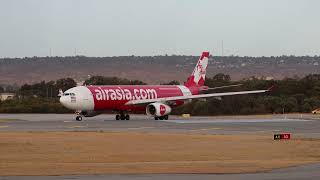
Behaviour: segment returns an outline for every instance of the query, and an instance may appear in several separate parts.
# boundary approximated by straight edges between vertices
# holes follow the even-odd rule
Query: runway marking
[[[6,128],[10,126],[8,126],[0,126],[0,128]]]
[[[135,128],[127,128],[128,130],[132,130],[145,129],[150,129],[155,127],[137,127]]]
[[[214,127],[216,128],[211,128],[197,129],[193,129],[189,131],[203,131],[216,130],[222,130],[222,128]]]
[[[68,128],[83,128],[87,126],[81,126],[77,125],[79,126],[72,126]]]
[[[65,122],[74,122],[72,121],[62,121]]]

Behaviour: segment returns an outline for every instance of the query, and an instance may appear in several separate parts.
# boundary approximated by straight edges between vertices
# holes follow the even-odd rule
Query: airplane
[[[93,117],[100,114],[110,112],[115,112],[117,113],[115,117],[116,120],[130,120],[129,112],[145,112],[148,116],[152,116],[156,120],[168,120],[169,116],[173,108],[180,106],[192,101],[192,99],[201,99],[213,97],[218,98],[225,96],[263,93],[271,91],[274,87],[264,90],[242,91],[234,92],[216,93],[202,94],[202,92],[206,90],[223,88],[229,86],[210,88],[204,85],[209,56],[209,52],[203,52],[198,61],[191,75],[183,85],[99,85],[79,86],[71,88],[64,92],[60,91],[60,103],[68,109],[75,110],[77,115],[76,118],[77,121],[82,121],[82,117]],[[238,85],[230,85],[234,87]]]

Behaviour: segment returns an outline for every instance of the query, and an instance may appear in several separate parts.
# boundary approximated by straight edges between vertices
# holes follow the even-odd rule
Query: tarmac
[[[107,131],[105,132],[120,131],[157,132],[164,133],[195,133],[218,134],[270,134],[282,132],[290,133],[294,136],[313,137],[320,138],[320,116],[298,115],[293,115],[286,117],[282,115],[277,115],[264,117],[256,116],[246,116],[202,117],[183,118],[179,116],[170,116],[170,120],[160,120],[156,121],[152,118],[144,115],[131,115],[131,120],[128,121],[124,120],[114,121],[114,115],[100,115],[95,117],[85,118],[80,122],[74,120],[75,116],[72,114],[0,114],[0,132],[3,131]]]
[[[93,131],[116,132],[122,131],[167,133],[202,134],[246,134],[251,135],[260,134],[269,135],[271,139],[274,133],[291,133],[293,137],[320,138],[320,116],[308,115],[290,115],[286,116],[282,115],[256,116],[198,117],[184,118],[177,116],[170,116],[170,120],[160,120],[156,121],[149,117],[142,115],[131,115],[131,120],[118,121],[114,120],[114,115],[101,115],[90,118],[85,118],[80,122],[74,120],[75,116],[72,114],[0,114],[0,132],[25,131]],[[48,180],[73,179],[79,180],[86,179],[91,179],[95,180],[106,179],[139,179],[146,180],[150,179],[154,180],[161,179],[176,179],[174,180],[187,179],[320,179],[320,163],[310,165],[274,170],[269,172],[249,174],[165,174],[127,175],[99,175],[77,176],[36,176],[18,176],[0,177],[0,180],[33,179],[50,179]]]
[[[73,176],[16,176],[0,177],[0,180],[40,180],[44,179],[49,180],[71,180],[69,179],[78,180],[106,180],[104,179],[113,180],[160,180],[164,179],[177,180],[230,180],[283,180],[302,180],[300,179],[309,180],[319,180],[320,176],[320,164],[313,164],[309,165],[282,169],[275,170],[268,172],[261,173],[243,174],[155,174],[137,175],[133,174],[125,175],[103,175]]]

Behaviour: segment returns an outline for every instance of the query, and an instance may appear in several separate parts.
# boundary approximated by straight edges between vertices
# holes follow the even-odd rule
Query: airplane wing
[[[136,100],[132,100],[127,102],[126,105],[133,105],[146,104],[156,102],[165,102],[177,100],[184,100],[191,99],[204,98],[215,97],[228,96],[235,95],[252,94],[263,93],[272,91],[274,88],[274,86],[273,86],[266,90],[242,91],[234,92],[219,93],[203,94],[196,95],[180,96],[168,97],[152,99]]]

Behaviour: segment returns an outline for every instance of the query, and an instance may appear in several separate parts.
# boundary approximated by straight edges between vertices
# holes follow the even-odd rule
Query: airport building
[[[15,95],[15,93],[0,93],[0,101],[3,101],[13,99]]]

